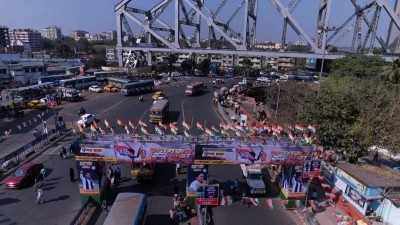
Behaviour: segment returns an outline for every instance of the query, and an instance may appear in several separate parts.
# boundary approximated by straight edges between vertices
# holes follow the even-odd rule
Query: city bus
[[[125,84],[122,85],[120,93],[125,96],[129,96],[136,95],[141,93],[148,92],[154,90],[154,81],[152,80],[143,80],[139,81]]]
[[[55,85],[57,85],[59,84],[61,80],[70,79],[74,77],[74,75],[72,74],[65,74],[61,75],[56,75],[44,76],[39,78],[38,83],[40,84],[48,82],[54,82]]]
[[[205,87],[203,82],[194,82],[196,83],[189,84],[186,86],[185,93],[187,95],[196,95],[201,93]]]
[[[127,78],[127,73],[124,71],[97,71],[99,72],[94,72],[94,76],[95,76],[97,81],[100,82],[104,82],[108,80],[106,79],[112,77],[121,78]]]
[[[90,86],[95,85],[97,84],[96,77],[94,76],[89,76],[85,77],[79,77],[70,79],[62,80],[60,82],[60,87],[68,88],[83,89],[89,88]]]
[[[151,124],[152,123],[156,123],[163,122],[165,119],[169,111],[169,101],[166,99],[159,99],[161,100],[156,100],[156,101],[153,105],[150,110],[150,115],[149,115]]]
[[[12,89],[10,89],[10,96],[14,101],[14,103],[26,102],[27,101],[35,99],[39,99],[47,95],[48,94],[52,94],[56,92],[53,88],[54,83],[52,82],[45,82],[45,83],[28,86]]]
[[[128,192],[120,192],[117,196],[109,212],[108,213],[103,225],[124,225],[128,224],[133,225],[144,225],[146,220],[147,212],[147,200],[146,195],[142,193]]]
[[[108,77],[110,78],[106,78],[108,85],[111,85],[118,88],[122,88],[123,85],[134,82],[133,80],[120,78],[114,77]]]

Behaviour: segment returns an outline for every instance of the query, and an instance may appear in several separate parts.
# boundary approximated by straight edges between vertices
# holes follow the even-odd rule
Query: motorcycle
[[[85,110],[84,109],[80,109],[78,112],[78,116],[81,116],[85,114]]]

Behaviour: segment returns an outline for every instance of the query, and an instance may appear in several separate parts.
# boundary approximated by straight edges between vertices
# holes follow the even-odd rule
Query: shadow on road
[[[46,198],[46,203],[51,202],[56,202],[62,200],[66,200],[70,198],[70,196],[68,195],[64,195],[57,197],[58,198],[47,200]]]
[[[3,205],[16,203],[20,201],[19,199],[9,198],[4,198],[0,199],[0,205]]]

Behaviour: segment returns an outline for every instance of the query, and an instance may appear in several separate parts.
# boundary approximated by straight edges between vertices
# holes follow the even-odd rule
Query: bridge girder
[[[282,0],[264,0],[277,10],[283,22],[281,39],[283,47],[279,53],[275,52],[256,51],[252,50],[256,42],[257,24],[261,22],[257,16],[259,9],[259,0],[242,0],[241,4],[236,8],[229,5],[227,0],[220,1],[216,8],[212,9],[206,0],[160,0],[154,7],[147,9],[141,9],[129,5],[136,0],[122,0],[114,9],[116,13],[118,42],[117,47],[119,58],[122,58],[123,51],[142,50],[148,53],[153,51],[162,52],[213,53],[212,52],[231,54],[255,56],[275,56],[296,57],[306,55],[312,58],[321,58],[325,52],[325,58],[343,57],[329,52],[349,31],[353,29],[353,51],[362,51],[364,47],[369,47],[370,54],[376,42],[388,53],[392,53],[387,44],[378,32],[378,23],[380,14],[385,11],[394,27],[400,28],[400,20],[393,8],[386,0],[371,0],[364,7],[360,7],[355,0],[347,0],[353,4],[355,13],[351,16],[338,28],[332,27],[331,14],[331,4],[332,0],[320,0],[314,27],[316,27],[315,36],[310,36],[299,22],[294,13],[297,6],[304,2],[313,4],[307,1],[291,0],[289,4],[285,5]],[[309,47],[310,53],[285,52],[285,45],[287,37],[287,24]],[[146,37],[144,41],[149,44],[160,43],[158,47],[141,48],[133,44],[125,46],[122,41],[124,29],[132,36],[132,24],[142,32],[135,37]],[[161,17],[168,6],[173,8],[173,23]],[[239,14],[243,20],[243,27],[232,27],[230,23]],[[208,48],[200,46],[200,37],[208,37],[210,42],[217,41],[213,45],[209,44]],[[227,20],[221,19],[219,14],[223,10],[231,13]],[[361,31],[361,20],[365,23],[368,29]],[[229,43],[230,50],[221,49],[226,46],[224,42]],[[194,29],[193,35],[188,35],[188,29]],[[369,11],[374,11],[373,17],[368,17]],[[355,20],[355,25],[350,27],[350,22]],[[202,24],[207,27],[209,29],[201,29]],[[223,44],[216,44],[219,40],[223,40]],[[328,37],[328,31],[334,34]],[[356,41],[357,39],[358,47],[354,46]],[[124,63],[120,59],[120,67]],[[263,27],[263,32],[267,29]],[[366,45],[369,40],[370,44]]]

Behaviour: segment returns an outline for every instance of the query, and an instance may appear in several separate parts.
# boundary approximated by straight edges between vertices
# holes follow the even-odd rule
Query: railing
[[[81,207],[76,214],[69,224],[70,225],[81,225],[86,217],[90,208],[89,197],[85,204],[81,206]]]
[[[308,224],[313,225],[320,225],[318,221],[317,221],[312,213],[308,211],[306,207],[302,206],[300,207],[296,207],[295,210],[297,210],[297,211],[305,220]]]
[[[0,173],[1,173],[11,168],[15,165],[21,160],[27,158],[30,154],[38,149],[44,145],[49,143],[49,139],[50,140],[56,137],[60,136],[60,130],[65,129],[65,125],[57,129],[53,129],[51,130],[46,134],[41,135],[31,142],[16,150],[2,158],[0,158]]]

